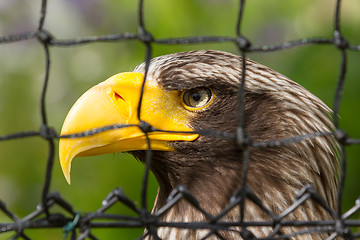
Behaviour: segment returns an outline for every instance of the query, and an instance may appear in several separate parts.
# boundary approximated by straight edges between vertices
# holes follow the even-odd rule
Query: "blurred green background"
[[[68,111],[77,98],[90,87],[118,72],[130,71],[144,60],[144,45],[138,41],[124,41],[113,43],[97,43],[74,47],[54,47],[50,48],[51,60],[50,79],[46,104],[49,122],[59,133],[63,121]],[[40,126],[40,97],[44,76],[44,52],[41,45],[35,39],[9,44],[0,44],[0,135],[29,130],[38,130]],[[286,40],[293,40],[305,37],[332,37],[335,0],[276,0],[270,1],[252,0],[247,2],[242,29],[243,33],[254,44],[278,44]],[[101,206],[101,202],[108,193],[117,186],[121,186],[129,197],[139,203],[143,166],[127,154],[111,154],[103,156],[76,159],[72,165],[72,185],[66,184],[56,156],[51,189],[56,190],[78,210],[85,212],[93,211]],[[145,23],[148,30],[157,38],[181,37],[199,35],[235,35],[238,1],[232,0],[146,0],[145,5]],[[49,0],[45,24],[45,28],[58,39],[68,39],[96,35],[137,31],[137,1],[131,0]],[[0,142],[0,197],[15,214],[22,217],[35,210],[40,201],[48,151],[48,143],[39,137]],[[251,53],[248,57],[280,72],[307,88],[331,107],[333,103],[340,62],[340,52],[333,46],[317,45],[270,53]],[[351,137],[360,138],[360,52],[348,52],[347,76],[340,111],[340,125]],[[0,0],[0,36],[36,30],[41,4],[41,0]],[[344,211],[350,208],[360,194],[360,146],[347,147],[348,165],[343,207]],[[360,2],[355,0],[343,0],[341,16],[341,29],[351,44],[360,44]],[[216,49],[238,53],[233,43],[218,44],[182,45],[153,45],[153,56],[195,49]],[[93,233],[101,239],[135,239],[142,234],[143,229],[93,229]],[[62,239],[62,229],[25,230],[32,239]],[[156,194],[157,184],[153,176],[150,177],[148,206],[152,206]],[[124,207],[118,205],[110,210],[115,213],[134,214]],[[4,214],[0,213],[0,223],[10,221]],[[8,239],[13,233],[0,234],[0,239]]]

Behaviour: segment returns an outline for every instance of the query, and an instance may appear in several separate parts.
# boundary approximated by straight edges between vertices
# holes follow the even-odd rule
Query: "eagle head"
[[[331,111],[322,101],[298,84],[277,72],[253,61],[225,52],[209,50],[176,53],[151,59],[145,83],[144,82],[145,63],[138,66],[131,72],[117,74],[90,89],[79,98],[66,117],[61,134],[68,135],[85,132],[92,133],[94,129],[105,127],[109,130],[79,138],[61,138],[59,145],[60,163],[66,179],[70,184],[70,171],[72,159],[78,156],[87,156],[118,152],[129,152],[141,161],[145,161],[145,152],[149,147],[153,150],[151,168],[159,183],[159,191],[153,211],[155,212],[164,205],[171,191],[178,186],[184,184],[209,214],[216,215],[229,204],[231,197],[242,185],[243,150],[233,138],[222,138],[199,133],[204,130],[211,130],[215,132],[235,133],[238,126],[238,90],[241,83],[242,61],[246,61],[246,72],[244,110],[244,130],[252,143],[276,140],[317,132],[330,132],[334,129],[331,120]],[[283,146],[268,148],[260,148],[250,144],[249,166],[247,176],[247,184],[271,211],[278,215],[292,204],[296,195],[304,186],[311,184],[327,202],[331,208],[335,209],[337,183],[338,157],[336,140],[332,135],[326,135]],[[180,201],[175,207],[162,216],[165,221],[201,221],[205,219],[204,215],[193,208],[185,201]],[[331,218],[328,213],[314,202],[309,200],[290,214],[287,219],[312,220]],[[183,234],[184,239],[196,239],[206,235],[206,231],[181,230],[163,227],[158,231],[159,237],[172,239],[177,234]],[[249,201],[245,207],[245,220],[265,220],[269,218],[254,204]],[[271,227],[253,228],[255,236],[265,236],[271,232]],[[222,218],[226,221],[239,219],[239,209],[234,209]],[[220,233],[227,238],[239,239],[236,231],[224,232]],[[144,133],[144,124],[152,126]],[[290,232],[290,227],[283,232]]]

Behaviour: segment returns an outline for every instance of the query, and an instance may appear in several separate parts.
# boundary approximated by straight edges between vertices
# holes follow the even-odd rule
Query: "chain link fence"
[[[219,230],[225,230],[235,226],[242,227],[241,237],[250,239],[254,237],[247,229],[252,226],[268,226],[278,228],[285,226],[301,226],[305,228],[291,234],[282,234],[276,231],[265,239],[289,239],[295,236],[321,232],[329,233],[329,239],[340,237],[347,239],[360,238],[360,220],[350,218],[360,210],[360,198],[351,209],[344,210],[342,202],[347,160],[346,153],[346,146],[360,144],[360,139],[353,138],[339,127],[339,113],[343,90],[346,79],[348,52],[360,53],[360,45],[351,45],[341,29],[340,12],[342,1],[338,0],[333,14],[334,26],[332,37],[302,38],[298,40],[284,42],[278,45],[255,46],[243,33],[243,15],[246,10],[245,0],[239,1],[235,36],[199,36],[179,38],[157,39],[148,31],[144,17],[145,8],[143,0],[138,1],[138,31],[66,40],[57,39],[50,30],[43,28],[47,15],[48,0],[42,0],[37,30],[29,32],[24,32],[0,37],[0,44],[11,44],[15,42],[36,39],[45,53],[45,73],[41,95],[41,105],[40,109],[41,121],[40,131],[22,131],[0,136],[1,142],[23,138],[39,137],[48,143],[47,164],[40,202],[37,209],[24,217],[19,217],[0,200],[0,211],[11,221],[0,223],[0,238],[2,233],[13,232],[11,239],[30,239],[27,232],[31,229],[63,228],[64,236],[70,235],[70,239],[97,239],[92,230],[98,228],[145,228],[149,229],[138,239],[143,239],[150,235],[155,239],[159,239],[156,233],[157,228],[167,226],[192,229],[211,229],[210,233],[204,239],[214,235]],[[165,45],[199,44],[210,43],[232,43],[243,58],[247,57],[248,53],[281,51],[286,49],[297,48],[307,45],[328,45],[339,50],[340,54],[339,74],[333,104],[335,132],[316,132],[285,139],[275,139],[271,141],[254,143],[247,142],[243,130],[232,134],[210,131],[202,131],[197,133],[211,136],[232,139],[244,148],[244,163],[242,188],[235,194],[229,206],[218,216],[210,217],[208,222],[181,223],[158,221],[160,213],[166,211],[183,199],[187,201],[200,211],[204,212],[199,203],[192,195],[185,186],[178,187],[163,208],[158,213],[151,213],[147,207],[149,168],[151,160],[151,148],[147,150],[146,161],[141,193],[141,201],[139,206],[123,192],[122,188],[116,188],[107,195],[103,201],[101,207],[91,212],[79,211],[58,192],[51,192],[52,173],[55,156],[56,140],[62,137],[68,137],[75,138],[87,136],[127,126],[117,125],[96,129],[73,135],[61,136],[54,129],[48,121],[48,110],[45,103],[48,99],[47,90],[51,75],[50,66],[53,62],[49,49],[67,46],[75,46],[100,42],[117,42],[139,40],[145,47],[146,75],[152,56],[152,48],[154,44]],[[329,209],[318,193],[311,187],[307,187],[302,190],[289,208],[282,214],[277,216],[269,212],[272,221],[256,222],[247,222],[242,219],[237,222],[225,222],[218,221],[222,214],[237,206],[244,208],[245,198],[249,199],[262,209],[268,212],[261,202],[246,185],[246,176],[249,158],[248,151],[250,147],[272,147],[291,144],[326,135],[334,135],[339,142],[342,154],[337,208],[336,212]],[[287,214],[310,198],[314,200],[333,216],[334,220],[301,222],[282,220]],[[108,213],[109,208],[119,203],[131,210],[136,216]],[[242,83],[239,89],[239,102],[244,103],[246,65],[244,60],[242,67]],[[146,133],[154,130],[144,122],[140,121],[139,128]],[[243,129],[243,110],[240,106],[239,113],[239,130]]]

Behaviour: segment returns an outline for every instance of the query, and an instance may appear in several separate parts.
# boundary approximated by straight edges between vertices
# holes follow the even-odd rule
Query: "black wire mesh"
[[[45,53],[45,74],[41,96],[41,125],[39,131],[26,131],[0,136],[1,141],[38,136],[47,141],[49,150],[41,201],[37,209],[23,218],[17,216],[0,200],[0,210],[13,221],[9,223],[0,223],[0,233],[9,232],[15,232],[11,239],[31,239],[24,230],[36,228],[64,228],[64,235],[71,234],[71,239],[97,239],[91,230],[95,228],[145,228],[149,230],[138,239],[144,239],[148,235],[152,235],[155,239],[159,239],[156,233],[157,227],[166,226],[193,229],[211,229],[208,235],[217,234],[217,230],[227,230],[234,226],[242,226],[241,236],[249,239],[255,237],[247,231],[247,227],[256,226],[269,226],[278,229],[283,226],[298,226],[307,227],[291,234],[283,234],[279,231],[275,231],[265,239],[282,239],[309,233],[324,232],[330,233],[328,240],[341,236],[346,239],[360,238],[360,233],[356,227],[360,227],[360,220],[349,219],[353,214],[359,211],[360,205],[360,198],[353,207],[343,214],[342,201],[346,169],[346,146],[360,144],[360,139],[350,138],[339,126],[339,113],[347,66],[347,52],[352,51],[360,51],[360,45],[350,45],[340,28],[340,14],[341,0],[337,0],[334,16],[333,38],[304,38],[271,46],[255,46],[242,34],[243,14],[245,7],[245,0],[240,0],[235,36],[199,36],[182,38],[156,39],[146,28],[144,18],[144,0],[139,0],[138,17],[139,24],[137,33],[125,33],[65,40],[56,39],[50,32],[44,29],[48,0],[42,0],[41,11],[37,31],[29,32],[0,37],[0,43],[4,44],[35,39],[41,44]],[[101,207],[95,211],[81,214],[57,192],[50,192],[53,165],[55,157],[55,140],[61,138],[77,138],[96,134],[114,129],[128,127],[134,125],[116,125],[93,129],[77,134],[61,136],[50,126],[47,119],[46,96],[49,79],[51,59],[49,49],[54,47],[79,45],[97,42],[112,42],[126,40],[139,40],[145,45],[145,79],[149,68],[153,44],[188,44],[217,43],[229,42],[234,44],[243,58],[250,52],[266,52],[277,51],[307,45],[325,44],[335,46],[341,53],[338,81],[333,104],[335,132],[316,132],[285,139],[277,139],[265,142],[250,142],[243,130],[244,123],[243,104],[245,98],[246,70],[246,60],[242,66],[242,80],[239,90],[238,131],[234,133],[215,131],[195,131],[200,134],[231,139],[237,142],[244,150],[244,164],[242,182],[242,186],[233,197],[229,206],[217,216],[212,216],[200,207],[199,203],[185,186],[180,186],[174,190],[167,203],[157,213],[152,213],[148,210],[147,201],[147,195],[149,168],[152,159],[151,148],[147,150],[146,161],[141,193],[141,202],[140,207],[124,194],[121,188],[116,188],[107,195]],[[263,148],[290,144],[326,135],[334,135],[339,142],[342,151],[341,160],[341,168],[338,195],[337,211],[330,210],[317,192],[310,186],[306,186],[298,195],[291,206],[280,215],[275,215],[267,209],[252,191],[247,186],[247,175],[250,147]],[[207,222],[163,222],[157,219],[183,198],[209,218]],[[333,216],[335,220],[317,221],[284,221],[284,217],[309,198],[314,200]],[[249,199],[270,215],[272,221],[254,222],[245,222],[243,214],[239,222],[219,222],[221,216],[237,205],[244,209],[246,199]],[[120,202],[135,213],[137,217],[107,213],[108,208]],[[141,121],[140,113],[142,98],[142,93],[138,105],[138,118],[141,122],[138,126],[146,135],[150,132],[164,130],[154,128],[145,122]],[[53,213],[52,209],[56,206],[61,207],[64,213]],[[145,84],[144,80],[142,92]]]

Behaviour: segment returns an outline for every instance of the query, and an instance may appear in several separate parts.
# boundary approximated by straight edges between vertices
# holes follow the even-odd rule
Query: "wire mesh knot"
[[[139,214],[140,214],[140,218],[142,223],[143,224],[148,227],[148,226],[152,225],[152,226],[156,225],[156,224],[158,221],[157,216],[156,216],[152,214],[146,209],[140,209]]]
[[[140,121],[139,126],[140,130],[145,133],[153,132],[154,130],[154,128],[148,123],[144,121]]]
[[[251,42],[246,38],[242,35],[239,35],[236,39],[235,41],[237,45],[241,51],[248,51],[249,47],[251,46]]]
[[[36,34],[37,39],[41,42],[45,43],[46,44],[50,43],[54,38],[52,34],[46,30],[42,29],[43,30],[38,31]]]
[[[144,43],[150,43],[154,41],[154,39],[152,35],[142,27],[140,26],[138,29],[138,36],[139,40],[143,42]]]
[[[57,137],[57,134],[54,128],[51,128],[45,125],[42,125],[40,128],[40,136],[44,138],[45,139],[52,139]]]
[[[335,136],[339,143],[346,145],[348,144],[348,141],[349,137],[345,131],[341,129],[336,129],[335,134]]]
[[[334,45],[340,49],[345,49],[349,47],[349,44],[347,40],[340,32],[336,30],[335,32],[334,30],[333,39]]]
[[[336,233],[337,232],[340,237],[341,235],[344,239],[348,239],[350,240],[355,239],[353,235],[351,230],[347,227],[346,226],[343,219],[339,219],[341,220],[337,220],[335,225],[336,229]]]
[[[251,144],[251,139],[241,127],[238,127],[236,131],[236,144],[241,148],[248,146]]]

